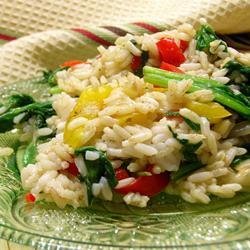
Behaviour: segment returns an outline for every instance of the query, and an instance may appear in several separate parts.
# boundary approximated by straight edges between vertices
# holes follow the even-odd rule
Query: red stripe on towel
[[[0,34],[0,40],[11,41],[16,39],[16,37],[8,36],[10,35]]]
[[[110,31],[119,36],[125,36],[128,32],[126,30],[113,26],[102,26],[102,28],[104,28]]]
[[[77,32],[85,36],[93,41],[97,42],[98,43],[103,45],[104,46],[108,46],[112,45],[112,43],[108,41],[107,41],[95,34],[85,29],[79,28],[75,28],[77,29],[72,29],[72,30]]]
[[[133,22],[135,23],[131,23],[142,28],[146,29],[151,32],[154,33],[161,31],[156,27],[150,24],[142,22]]]

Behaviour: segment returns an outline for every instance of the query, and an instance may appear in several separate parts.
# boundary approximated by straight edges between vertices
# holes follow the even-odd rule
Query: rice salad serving
[[[98,56],[85,61],[75,60],[65,62],[55,70],[45,72],[42,83],[51,87],[47,96],[42,102],[22,92],[8,96],[0,109],[0,132],[7,133],[11,130],[18,130],[20,134],[20,145],[15,152],[26,201],[31,203],[41,200],[55,203],[61,208],[70,205],[77,208],[90,206],[93,198],[114,201],[118,198],[130,206],[146,207],[151,198],[162,192],[180,196],[187,202],[208,204],[213,196],[224,198],[231,198],[241,191],[250,192],[250,143],[250,60],[243,54],[230,47],[218,37],[210,26],[203,21],[197,31],[190,24],[183,24],[176,29],[139,36],[129,34],[116,40],[114,45],[108,47],[98,46]],[[0,156],[13,154],[13,148],[0,148]]]

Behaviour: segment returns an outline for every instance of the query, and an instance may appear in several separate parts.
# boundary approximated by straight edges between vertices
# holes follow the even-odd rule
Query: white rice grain
[[[229,173],[229,170],[226,168],[218,168],[220,169],[216,169],[212,171],[213,176],[216,178],[222,176],[223,176]]]
[[[118,125],[114,125],[113,128],[114,132],[119,135],[122,139],[128,139],[131,135],[127,130],[122,127]]]
[[[213,177],[213,173],[206,171],[208,172],[202,172],[193,174],[188,177],[188,181],[195,182],[204,182],[212,178]]]
[[[22,113],[14,117],[13,122],[16,124],[20,123],[23,118],[25,117],[26,113]]]
[[[71,130],[71,131],[76,129],[77,128],[82,126],[86,123],[87,119],[83,117],[78,117],[69,122],[68,126],[67,124],[67,129]]]
[[[229,82],[230,80],[230,78],[229,77],[217,76],[216,77],[212,77],[212,79],[217,81],[223,84],[225,84]]]
[[[184,117],[194,122],[195,123],[200,124],[200,117],[194,112],[186,108],[183,108],[179,110],[179,113]]]
[[[92,186],[92,194],[96,197],[98,197],[101,192],[102,186],[102,184],[98,183],[93,183]]]
[[[185,71],[190,71],[197,70],[201,68],[201,64],[199,63],[184,63],[180,65],[180,68]]]
[[[191,190],[191,192],[190,192],[193,198],[194,198],[198,201],[202,203],[207,204],[210,202],[210,198],[203,192],[198,188],[193,189],[195,190]]]
[[[118,189],[128,185],[134,181],[135,181],[135,178],[133,177],[128,177],[130,178],[126,178],[118,181],[118,183],[115,188],[116,189]]]
[[[143,154],[147,156],[151,156],[156,155],[158,151],[152,146],[142,143],[138,143],[133,147],[137,150]]]
[[[200,62],[201,66],[204,70],[207,70],[209,65],[208,58],[207,54],[205,52],[201,51],[199,53],[200,58]]]
[[[212,77],[223,77],[227,74],[228,70],[229,69],[224,68],[223,69],[214,71],[212,74]]]
[[[93,151],[91,151],[87,150],[85,154],[85,159],[90,161],[94,161],[98,159],[99,159],[100,155],[99,152]]]
[[[83,156],[79,154],[79,155],[74,158],[74,161],[78,170],[83,177],[87,175],[87,168],[84,161]]]
[[[39,136],[45,136],[49,135],[53,133],[53,130],[49,128],[41,128],[37,130],[38,137]]]
[[[100,184],[102,184],[101,193],[105,201],[106,200],[111,201],[113,197],[112,191],[110,187],[109,186],[108,182],[106,178],[102,176],[100,180]]]

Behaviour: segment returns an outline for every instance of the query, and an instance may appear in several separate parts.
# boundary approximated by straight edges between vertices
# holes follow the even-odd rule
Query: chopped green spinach
[[[223,51],[227,51],[227,47],[226,43],[219,38],[216,34],[214,30],[208,25],[204,24],[206,25],[201,25],[200,29],[197,32],[195,38],[197,42],[196,45],[196,49],[208,53],[210,52],[210,43],[216,40],[221,40],[220,45],[224,45],[225,46],[225,50]]]
[[[241,73],[242,74],[247,78],[249,79],[250,77],[250,67],[242,64],[236,61],[232,60],[228,62],[224,65],[225,66],[223,67],[228,69],[228,74],[230,74],[236,71]]]
[[[14,121],[13,121],[15,117],[21,114],[25,114],[21,121],[21,122],[26,121],[31,117],[35,117],[39,120],[37,120],[37,125],[39,128],[44,126],[46,123],[46,119],[51,116],[55,114],[55,112],[50,102],[35,102],[33,103],[19,107],[8,110],[2,114],[0,116],[0,132],[4,132],[8,131],[12,129],[14,125]]]
[[[201,162],[200,161],[195,161],[190,163],[188,162],[182,162],[180,168],[175,172],[171,175],[172,180],[175,181],[176,181],[185,177],[189,175],[195,171],[195,170],[199,169],[203,166]]]
[[[184,120],[189,127],[194,131],[200,131],[200,124],[198,124],[185,117],[183,117]]]
[[[228,69],[227,75],[230,79],[230,83],[228,84],[234,84],[238,86],[241,93],[243,93],[239,95],[247,96],[244,98],[248,101],[248,105],[250,105],[250,67],[242,64],[236,61],[232,60],[223,65],[225,66],[223,67]],[[242,82],[236,82],[237,76],[238,78],[240,74],[244,76],[244,77],[242,80]]]
[[[173,181],[176,181],[190,174],[196,170],[202,167],[203,165],[196,155],[196,151],[199,149],[202,144],[202,142],[201,141],[195,144],[190,143],[188,140],[184,139],[179,139],[177,134],[173,130],[169,125],[168,127],[172,134],[175,139],[179,141],[182,145],[182,149],[183,159],[178,170],[176,172],[172,173],[171,177]]]
[[[87,175],[82,177],[83,181],[85,182],[87,187],[88,193],[89,202],[91,201],[93,197],[92,192],[92,185],[93,183],[97,183],[101,180],[99,179],[103,176],[106,177],[109,184],[111,188],[114,188],[117,184],[118,183],[115,177],[115,173],[113,167],[111,163],[108,159],[105,152],[98,150],[94,147],[90,146],[86,146],[86,147],[79,148],[75,150],[75,154],[78,155],[82,155],[87,169]],[[85,159],[85,155],[87,151],[93,151],[98,153],[99,154],[99,158],[93,161]]]
[[[8,97],[7,102],[4,106],[9,110],[13,108],[21,107],[35,102],[33,98],[29,95],[20,93],[15,93],[17,94],[12,94],[12,95]]]
[[[28,166],[26,165],[35,163],[36,159],[37,151],[37,140],[33,140],[30,144],[29,143],[25,149],[23,156],[23,160],[24,166]]]
[[[38,145],[47,141],[56,135],[53,132],[52,134],[45,136],[34,137],[31,142],[24,144],[20,145],[17,149],[16,154],[17,167],[18,167],[20,174],[21,172],[21,170],[29,164],[34,164],[36,161],[36,157],[38,153],[37,148]]]

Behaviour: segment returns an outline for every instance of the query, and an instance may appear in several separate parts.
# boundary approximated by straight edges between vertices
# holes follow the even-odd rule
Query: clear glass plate
[[[154,198],[146,209],[130,207],[118,202],[113,203],[96,200],[90,208],[84,209],[75,209],[68,207],[62,210],[52,204],[42,202],[32,205],[25,203],[19,177],[15,169],[15,158],[0,159],[0,237],[14,241],[18,243],[33,246],[39,249],[84,249],[89,248],[97,249],[130,247],[137,248],[194,248],[203,249],[212,248],[221,249],[250,248],[250,194],[242,193],[232,199],[213,199],[209,205],[189,204],[177,197],[162,194]],[[0,73],[4,74],[14,72],[22,78],[29,76],[36,75],[39,70],[57,65],[67,59],[85,58],[96,53],[98,42],[83,35],[72,31],[51,31],[29,36],[6,45],[2,49],[4,62],[0,67]],[[31,82],[25,83],[16,83],[16,87],[37,95],[46,94],[46,89]],[[6,136],[0,136],[0,146],[17,146],[18,134],[11,133]],[[116,38],[117,34],[94,29],[90,32],[111,42]],[[145,32],[145,28],[133,30],[129,25],[129,31],[138,34]],[[8,91],[8,87],[1,87],[1,95]],[[12,60],[12,64],[7,64],[6,60]],[[39,63],[34,65],[34,60]]]

